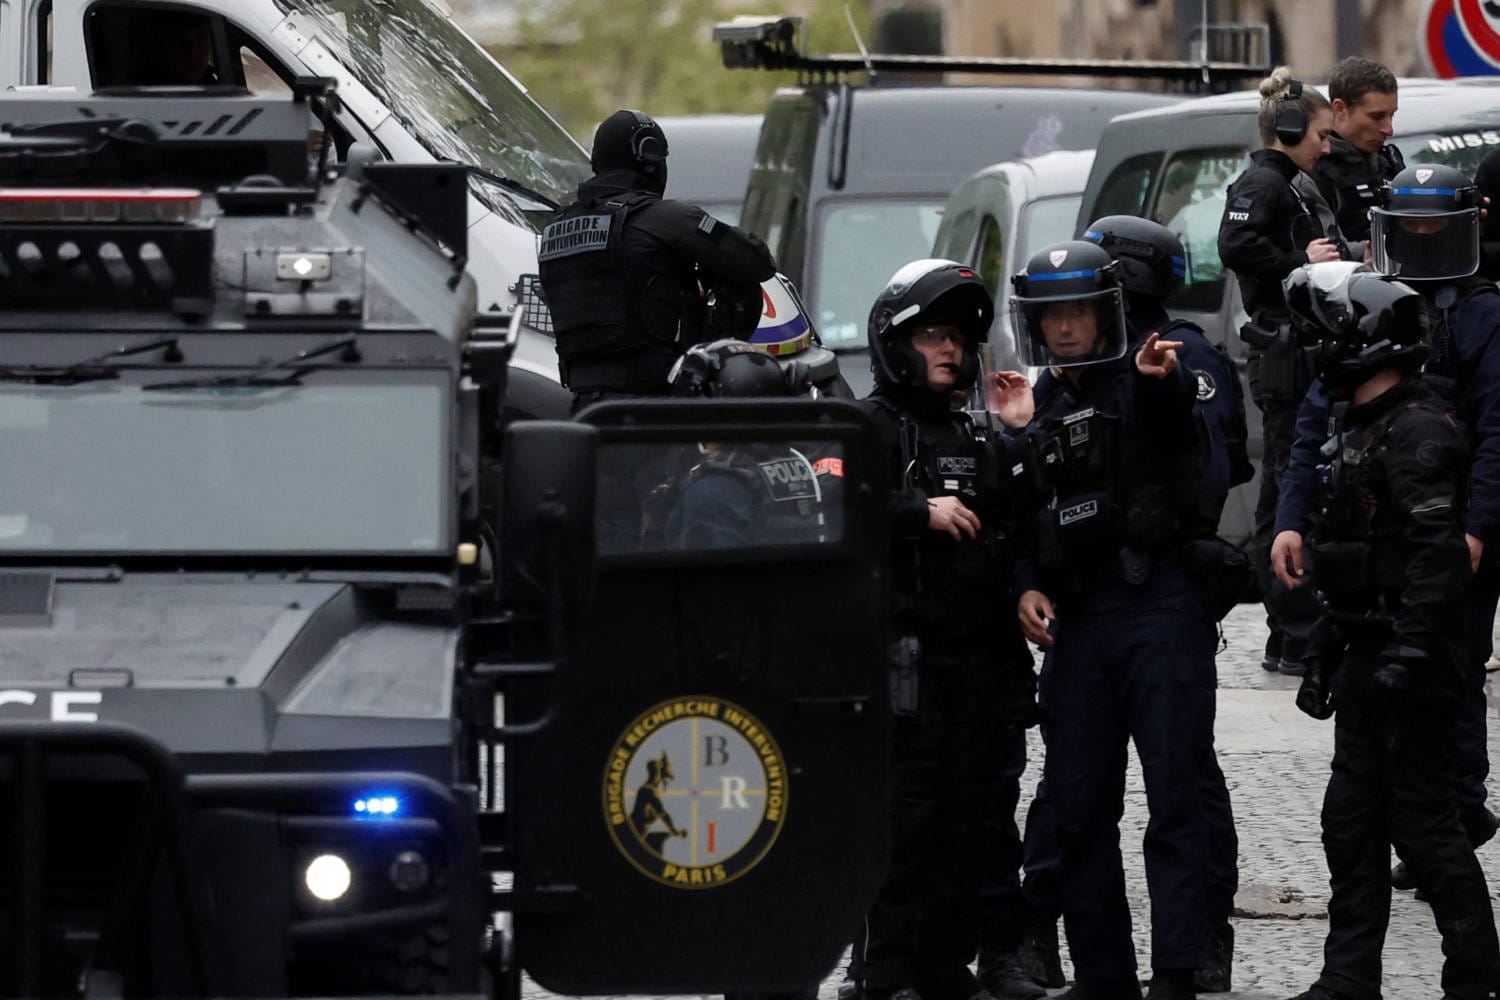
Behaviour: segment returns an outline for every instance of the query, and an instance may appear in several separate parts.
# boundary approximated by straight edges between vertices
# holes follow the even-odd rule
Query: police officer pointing
[[[1179,237],[1160,223],[1131,216],[1109,216],[1089,224],[1084,238],[1096,243],[1115,259],[1123,294],[1131,345],[1141,345],[1153,333],[1180,343],[1179,360],[1193,376],[1201,427],[1207,436],[1207,474],[1202,485],[1206,519],[1218,523],[1230,489],[1253,479],[1254,470],[1248,456],[1244,405],[1238,375],[1226,352],[1209,341],[1200,326],[1168,316],[1165,300],[1185,283],[1186,256]],[[1223,992],[1231,989],[1234,933],[1230,918],[1238,885],[1237,840],[1229,791],[1211,743],[1201,765],[1200,786],[1207,841],[1205,880],[1210,937],[1195,982],[1201,991]],[[1206,547],[1209,557],[1196,567],[1207,589],[1222,592],[1218,610],[1227,612],[1232,602],[1249,590],[1248,565],[1235,549]],[[1234,566],[1211,559],[1215,551]]]
[[[1019,622],[1027,638],[1050,650],[1041,692],[1048,730],[1044,776],[1058,816],[1064,920],[1077,979],[1073,1000],[1115,1000],[1140,994],[1119,846],[1127,748],[1133,740],[1142,766],[1150,810],[1143,846],[1152,907],[1152,1000],[1183,1000],[1194,996],[1193,974],[1203,959],[1208,911],[1201,785],[1203,762],[1212,755],[1216,622],[1184,565],[1184,541],[1212,534],[1214,525],[1201,506],[1203,430],[1196,414],[1197,382],[1177,356],[1184,344],[1151,334],[1131,351],[1114,261],[1094,243],[1077,241],[1045,247],[1014,280],[1013,310],[1024,360],[1054,369],[1039,380],[1035,416],[1027,430],[1029,476],[1035,492],[1015,564]]]
[[[761,240],[706,214],[701,208],[661,198],[667,181],[668,140],[658,124],[639,110],[620,110],[606,118],[595,133],[591,160],[596,176],[580,185],[577,202],[565,208],[543,231],[539,255],[540,277],[554,324],[562,382],[574,392],[574,410],[597,400],[619,396],[667,394],[667,373],[685,346],[700,341],[704,285],[722,285],[725,294],[759,299],[758,285],[775,274],[774,258]]]

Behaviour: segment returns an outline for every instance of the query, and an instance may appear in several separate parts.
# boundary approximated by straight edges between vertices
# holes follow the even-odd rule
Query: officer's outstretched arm
[[[699,207],[673,201],[664,201],[642,213],[636,225],[669,246],[675,253],[693,261],[708,275],[740,284],[758,284],[774,276],[777,262],[768,248],[759,237],[714,218]]]
[[[1133,379],[1136,414],[1140,430],[1149,436],[1152,443],[1174,453],[1194,446],[1198,442],[1200,421],[1196,418],[1197,386],[1196,377],[1183,365],[1177,364],[1176,353],[1182,342],[1161,340],[1154,332],[1139,349],[1132,361],[1137,376]]]
[[[1471,575],[1463,530],[1461,492],[1467,455],[1463,440],[1456,426],[1444,416],[1422,412],[1394,426],[1386,454],[1391,464],[1386,474],[1391,503],[1403,520],[1403,546],[1411,561],[1403,568],[1405,581],[1391,642],[1391,650],[1405,648],[1426,651],[1462,632],[1461,614]]]

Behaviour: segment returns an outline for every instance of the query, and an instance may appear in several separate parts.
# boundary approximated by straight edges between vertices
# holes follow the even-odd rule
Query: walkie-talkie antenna
[[[872,83],[876,75],[876,71],[867,48],[863,41],[852,14],[852,10],[848,0],[845,1],[844,8],[845,17],[854,39],[857,48],[865,63],[866,69]]]

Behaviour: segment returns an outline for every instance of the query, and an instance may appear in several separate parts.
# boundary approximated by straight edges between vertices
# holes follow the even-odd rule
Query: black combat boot
[[[1233,924],[1226,920],[1219,926],[1211,930],[1207,938],[1201,963],[1193,978],[1194,987],[1201,993],[1216,993],[1229,992],[1232,988],[1232,977],[1234,938]]]
[[[1196,1000],[1197,995],[1194,986],[1192,970],[1153,970],[1152,979],[1145,1000]]]
[[[1016,953],[1017,960],[1026,974],[1042,987],[1059,988],[1066,984],[1061,962],[1056,921],[1048,923],[1044,922],[1026,933]]]
[[[1046,990],[1036,983],[1022,966],[1016,953],[997,952],[981,949],[977,969],[978,979],[986,991],[998,1000],[1041,1000],[1047,996]]]

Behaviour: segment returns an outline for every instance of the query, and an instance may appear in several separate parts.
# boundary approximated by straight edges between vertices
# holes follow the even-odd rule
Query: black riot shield
[[[506,718],[550,720],[506,749],[506,811],[511,817],[517,899],[532,901],[515,916],[516,956],[526,971],[548,990],[569,994],[653,994],[796,989],[826,977],[851,939],[883,876],[888,850],[888,700],[885,657],[886,461],[867,415],[850,402],[789,400],[748,404],[736,401],[638,401],[600,404],[580,418],[597,429],[594,586],[568,622],[560,671],[550,682],[507,696]]]

